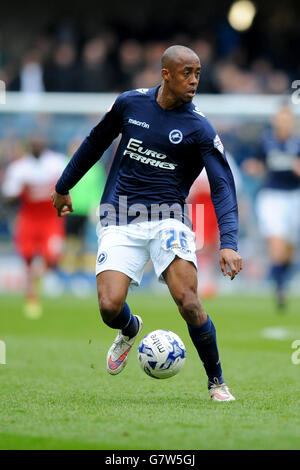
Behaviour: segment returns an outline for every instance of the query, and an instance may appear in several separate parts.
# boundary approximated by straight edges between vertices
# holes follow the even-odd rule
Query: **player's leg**
[[[42,314],[42,307],[40,301],[40,272],[41,268],[39,262],[35,263],[33,257],[29,256],[24,257],[25,265],[25,294],[24,313],[28,318],[33,319],[38,319]]]
[[[231,401],[235,399],[230,393],[222,375],[222,371],[217,344],[216,331],[213,322],[205,312],[197,294],[197,274],[195,266],[189,261],[176,257],[162,274],[167,284],[171,294],[176,303],[181,314],[187,324],[190,336],[195,346],[206,371],[208,378],[208,388],[212,399],[216,401]]]
[[[136,335],[138,327],[138,323],[135,316],[130,313],[129,307],[125,301],[127,296],[128,290],[131,280],[127,275],[121,272],[110,270],[99,273],[96,278],[97,280],[97,287],[99,307],[103,322],[112,328],[122,330],[122,333],[130,338]]]
[[[40,264],[35,262],[36,250],[37,245],[35,235],[35,231],[30,220],[26,217],[20,215],[17,217],[14,237],[17,251],[23,259],[25,264],[24,301],[24,315],[31,319],[38,319],[42,313],[42,308],[40,302],[40,285],[39,281],[40,275]]]
[[[149,258],[149,254],[146,248],[147,240],[140,240],[135,232],[137,228],[128,226],[124,227],[116,227],[112,227],[98,228],[98,241],[99,245],[98,249],[96,265],[96,272],[99,306],[102,318],[105,324],[111,328],[119,330],[117,337],[114,342],[107,355],[107,368],[108,372],[114,375],[122,371],[127,362],[129,352],[134,342],[142,327],[142,321],[140,317],[131,313],[129,306],[126,302],[127,293],[130,283],[138,285],[142,279],[143,269]]]
[[[275,291],[278,308],[284,308],[286,301],[286,285],[289,274],[293,256],[293,247],[297,242],[297,233],[299,229],[299,198],[298,193],[269,189],[265,189],[260,192],[257,199],[257,212],[260,229],[262,234],[267,241],[267,243],[271,264],[270,275],[275,285]]]
[[[56,289],[57,285],[62,281],[62,274],[60,270],[59,263],[62,258],[65,245],[65,222],[64,218],[58,218],[56,214],[55,214],[50,217],[41,219],[41,223],[40,228],[37,223],[35,227],[37,241],[36,248],[41,258],[42,262],[39,274],[39,280],[41,284],[46,274],[47,275],[47,279],[52,288]]]
[[[107,370],[110,374],[115,375],[121,372],[127,363],[128,355],[133,344],[142,327],[142,321],[140,317],[131,313],[129,306],[126,302],[127,293],[131,281],[130,277],[121,272],[110,270],[101,272],[97,276],[97,286],[99,307],[102,318],[105,324],[111,328],[119,330],[117,337],[110,348],[107,355]]]
[[[268,237],[268,247],[271,260],[271,277],[275,283],[276,291],[277,304],[280,309],[284,308],[286,304],[286,286],[290,271],[292,263],[294,252],[294,246],[283,238],[279,237]]]

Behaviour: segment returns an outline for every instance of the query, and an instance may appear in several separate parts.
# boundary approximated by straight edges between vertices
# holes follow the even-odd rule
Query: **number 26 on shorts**
[[[176,230],[173,229],[166,232],[166,249],[168,250],[174,248],[178,248],[187,249],[188,244],[187,239],[186,233],[182,231],[180,232]]]

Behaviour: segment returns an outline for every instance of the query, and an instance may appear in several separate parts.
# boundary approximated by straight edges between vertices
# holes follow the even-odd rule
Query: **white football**
[[[171,377],[177,374],[184,365],[186,357],[186,350],[183,342],[178,335],[168,330],[155,330],[144,337],[140,342],[138,349],[138,360],[141,367],[146,374],[154,378],[162,379]]]

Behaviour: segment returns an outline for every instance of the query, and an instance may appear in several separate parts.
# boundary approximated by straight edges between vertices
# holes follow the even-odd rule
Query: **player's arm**
[[[229,275],[233,279],[239,273],[242,268],[242,260],[240,256],[237,252],[238,238],[238,209],[234,179],[221,142],[215,140],[217,136],[213,138],[207,134],[201,143],[201,154],[208,178],[211,192],[211,197],[214,207],[218,223],[220,234],[220,252],[219,263],[224,276]],[[225,267],[228,266],[229,270]]]
[[[238,248],[238,209],[236,196],[235,185],[231,170],[228,163],[218,152],[214,152],[214,159],[208,156],[204,157],[204,163],[207,172],[211,190],[211,196],[214,206],[220,233],[220,250],[219,261],[222,272],[224,276],[229,275],[232,281],[242,268],[242,260],[240,256],[237,252]],[[225,267],[228,266],[229,270]]]
[[[57,211],[57,216],[62,217],[67,216],[69,213],[74,211],[72,204],[71,198],[69,194],[64,195],[60,194],[55,190],[51,195],[51,197],[53,204]]]
[[[69,192],[84,175],[101,157],[105,151],[122,130],[122,114],[123,102],[121,94],[112,107],[105,115],[96,127],[93,128],[90,134],[82,143],[69,162],[58,181],[51,197],[54,205],[56,208],[59,216],[63,216],[73,211],[71,200]]]
[[[25,188],[24,183],[24,178],[22,168],[15,162],[8,167],[5,174],[3,184],[2,182],[1,192],[7,203],[13,203],[17,201],[21,197],[23,193]]]
[[[298,155],[295,159],[295,161],[293,165],[293,171],[300,179],[300,155]]]

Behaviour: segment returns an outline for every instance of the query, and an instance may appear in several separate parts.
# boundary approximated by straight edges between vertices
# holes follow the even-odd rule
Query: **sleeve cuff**
[[[237,252],[238,250],[238,249],[237,245],[230,244],[228,243],[224,243],[226,244],[221,244],[220,249],[220,250],[223,249],[231,249]]]
[[[64,189],[62,186],[60,186],[59,182],[58,182],[55,187],[55,191],[59,194],[61,195],[65,195],[69,194],[69,191]]]

